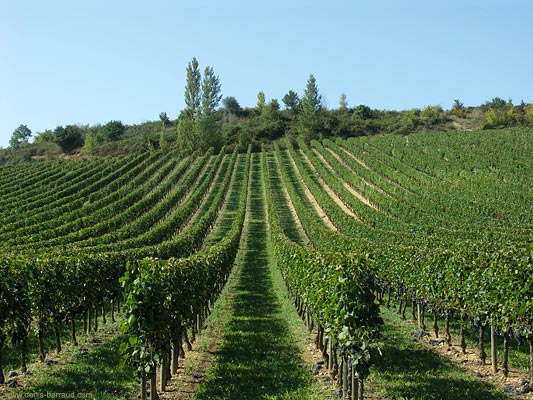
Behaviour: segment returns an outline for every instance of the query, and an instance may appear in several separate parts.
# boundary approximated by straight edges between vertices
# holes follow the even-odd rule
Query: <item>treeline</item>
[[[223,97],[220,78],[216,75],[212,67],[207,66],[202,73],[198,61],[194,57],[186,67],[185,107],[176,120],[171,120],[165,112],[161,112],[158,120],[135,125],[125,125],[119,121],[111,121],[103,125],[67,125],[37,133],[30,144],[31,130],[25,125],[20,125],[12,134],[9,148],[0,151],[0,160],[14,162],[42,157],[53,157],[70,154],[107,156],[175,148],[186,151],[213,147],[217,150],[224,146],[230,149],[236,146],[244,152],[250,144],[256,149],[266,144],[286,136],[300,138],[305,140],[385,134],[407,134],[419,132],[490,129],[523,126],[533,126],[533,105],[522,102],[516,106],[511,99],[507,100],[497,97],[479,106],[466,106],[457,98],[449,111],[438,105],[428,105],[423,108],[399,111],[373,109],[366,105],[349,106],[346,94],[340,96],[338,107],[328,109],[323,103],[315,77],[310,75],[303,93],[299,94],[291,89],[279,100],[275,98],[268,99],[264,91],[257,93],[257,103],[252,107],[242,107],[234,96]]]

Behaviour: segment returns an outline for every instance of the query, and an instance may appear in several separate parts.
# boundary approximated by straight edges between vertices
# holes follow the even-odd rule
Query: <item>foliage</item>
[[[443,118],[443,108],[439,105],[428,105],[421,111],[420,116],[421,121],[425,126],[429,127],[436,124],[440,123]]]
[[[213,114],[222,99],[220,79],[214,72],[213,67],[207,66],[204,71],[204,74],[202,82],[202,111],[203,117],[208,117]]]
[[[188,150],[193,148],[198,145],[199,141],[199,123],[195,120],[183,114],[183,117],[178,119],[178,136],[177,143],[179,149]]]
[[[15,148],[19,146],[23,143],[28,143],[28,141],[32,134],[31,130],[25,125],[20,124],[15,130],[14,130],[11,137],[9,142],[11,147]]]
[[[101,134],[104,140],[111,141],[116,141],[120,139],[125,132],[125,128],[121,121],[112,120],[105,124],[101,129]]]
[[[533,128],[533,105],[530,104],[525,107],[525,117],[524,115],[525,122],[527,126],[532,126]]]
[[[340,97],[339,104],[339,109],[344,111],[348,109],[347,97],[345,93],[342,93]]]
[[[159,118],[161,122],[162,127],[165,128],[169,126],[171,126],[171,122],[166,112],[162,112],[159,114]]]
[[[185,258],[171,258],[167,260],[161,260],[154,258],[147,258],[128,265],[126,272],[120,280],[124,289],[128,316],[122,327],[123,332],[129,336],[129,342],[124,344],[121,349],[125,362],[134,366],[139,374],[149,376],[155,372],[155,368],[161,361],[170,348],[170,343],[174,336],[180,337],[182,327],[188,326],[220,292],[220,288],[228,276],[236,255],[244,221],[247,191],[247,175],[240,192],[238,208],[230,230],[224,238],[216,244],[202,251],[197,252]],[[249,149],[247,161],[251,154]],[[197,240],[203,241],[203,237]]]
[[[499,108],[490,108],[485,115],[482,122],[482,129],[490,129],[510,127],[516,125],[520,118],[513,107],[505,109]]]
[[[125,306],[128,317],[122,325],[122,331],[128,335],[130,341],[122,344],[120,351],[124,356],[124,360],[135,368],[138,375],[150,376],[155,373],[156,367],[160,363],[162,354],[166,348],[166,344],[169,340],[167,326],[169,317],[168,310],[165,306],[166,300],[169,295],[166,281],[170,278],[165,276],[169,271],[156,259],[143,259],[134,264],[128,263],[125,275],[120,279],[125,295]]]
[[[503,99],[499,97],[496,97],[491,100],[492,101],[487,101],[485,104],[486,107],[494,109],[499,109],[506,108],[509,104]]]
[[[299,116],[299,130],[301,137],[307,140],[318,138],[321,130],[321,113],[322,109],[321,96],[319,93],[315,77],[311,74],[307,82],[305,91],[301,101],[301,106],[302,110]]]
[[[302,98],[294,90],[289,90],[282,98],[284,109],[280,109],[280,103],[277,99],[267,100],[263,91],[258,92],[256,107],[243,108],[235,97],[225,97],[222,108],[218,109],[222,97],[220,79],[209,65],[201,74],[198,60],[194,56],[186,66],[185,107],[175,122],[171,121],[165,111],[159,114],[159,120],[135,125],[125,125],[118,121],[111,121],[104,125],[69,125],[37,133],[34,143],[27,143],[28,131],[19,131],[23,125],[16,129],[11,140],[11,148],[0,152],[0,162],[17,162],[43,156],[52,157],[58,156],[57,147],[48,144],[57,143],[65,154],[73,153],[83,145],[82,154],[88,156],[104,156],[156,150],[160,148],[178,148],[184,151],[205,150],[212,146],[218,150],[222,145],[246,147],[250,143],[257,149],[263,143],[283,137],[301,136],[307,142],[317,138],[366,136],[380,134],[408,134],[416,132],[430,132],[458,130],[493,129],[517,126],[533,126],[533,112],[530,104],[522,102],[516,107],[510,98],[507,102],[498,96],[477,107],[466,107],[456,98],[450,110],[444,111],[440,105],[429,105],[421,109],[413,109],[401,111],[372,109],[364,104],[350,109],[345,92],[341,94],[338,109],[327,110],[323,105],[315,77],[310,74]],[[173,126],[177,127],[173,135],[168,129]]]
[[[178,119],[178,146],[185,150],[189,150],[200,149],[205,150],[212,146],[218,150],[222,145],[222,140],[219,115],[215,112],[222,98],[220,79],[214,72],[213,68],[209,66],[205,67],[203,78],[200,73],[198,61],[194,57],[187,67],[187,83],[185,93],[185,101],[187,106]]]
[[[264,183],[273,247],[285,280],[297,301],[337,344],[336,349],[366,373],[381,326],[375,300],[376,293],[388,293],[405,304],[413,302],[438,312],[464,314],[476,321],[489,321],[501,332],[512,330],[519,337],[532,337],[533,249],[531,245],[531,128],[515,128],[491,131],[363,137],[346,140],[299,141],[297,147],[285,140],[283,152],[276,144],[274,153],[263,152],[259,182]],[[0,206],[2,221],[0,229],[0,343],[9,331],[24,336],[23,327],[34,325],[45,330],[108,300],[126,295],[130,319],[124,325],[128,341],[122,348],[127,361],[142,373],[151,372],[181,328],[191,328],[192,320],[216,298],[233,264],[240,241],[248,191],[249,162],[236,168],[237,152],[227,157],[224,148],[215,158],[211,152],[178,155],[176,151],[146,153],[113,159],[87,158],[28,163],[14,168],[2,165]],[[298,121],[272,100],[261,115],[247,108],[231,124],[227,136],[243,145],[271,140],[271,129],[282,125],[281,134]],[[342,110],[323,113],[329,130],[340,132],[345,122],[351,131],[376,123],[377,116],[395,121],[408,117],[416,130],[439,109],[433,106],[427,110],[385,114],[371,109],[372,118],[364,120]],[[224,237],[214,245],[204,247],[204,241],[227,197],[228,203],[238,208]],[[293,212],[281,213],[291,202],[298,217],[301,242],[293,241],[286,229]],[[494,111],[510,113],[516,123],[522,123],[531,106],[523,105]],[[227,196],[228,187],[240,184],[237,196]],[[159,121],[152,125],[155,133],[162,131]],[[334,228],[323,223],[326,215]],[[90,132],[90,128],[78,127],[81,132]],[[309,192],[322,211],[311,202]]]
[[[468,111],[464,105],[460,100],[456,99],[455,98],[451,111],[452,114],[460,118],[464,118],[468,115]]]
[[[85,137],[85,141],[81,151],[83,155],[93,155],[98,144],[102,141],[100,135],[90,134]]]
[[[368,120],[372,118],[374,118],[374,114],[370,107],[361,104],[356,107],[353,112],[353,118],[360,120]]]
[[[263,91],[259,91],[257,95],[257,102],[256,107],[259,112],[262,113],[266,103],[266,97],[264,92]]]
[[[226,114],[232,116],[237,117],[240,115],[241,111],[241,107],[236,98],[232,96],[228,96],[230,97],[225,97],[222,102],[224,111]]]
[[[59,145],[66,154],[69,154],[83,145],[84,141],[82,130],[79,126],[75,125],[68,125],[64,127],[58,126],[54,131],[54,138],[55,142]]]
[[[280,109],[280,105],[277,99],[273,99],[265,105],[263,109],[262,116],[265,120],[274,121],[278,120],[281,118]]]
[[[188,64],[186,70],[185,104],[186,104],[185,112],[188,117],[194,119],[200,111],[200,107],[202,99],[201,84],[201,75],[197,59],[194,56]]]
[[[289,92],[284,96],[282,100],[287,110],[289,110],[293,113],[297,113],[299,108],[300,101],[297,93],[291,90],[289,90]]]

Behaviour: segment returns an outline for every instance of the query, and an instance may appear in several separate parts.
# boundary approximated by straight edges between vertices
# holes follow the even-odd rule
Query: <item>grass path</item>
[[[296,335],[295,330],[304,329],[302,323],[295,322],[298,318],[287,297],[281,278],[277,272],[268,236],[263,185],[258,156],[254,158],[247,224],[242,248],[238,255],[238,267],[240,271],[231,300],[230,311],[212,367],[207,373],[205,382],[198,388],[197,399],[284,399],[319,398],[318,389],[313,386],[312,379],[302,354],[302,347],[306,345]]]

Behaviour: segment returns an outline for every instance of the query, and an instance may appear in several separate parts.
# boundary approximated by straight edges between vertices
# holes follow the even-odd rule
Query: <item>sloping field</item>
[[[179,362],[202,329],[235,264],[249,273],[263,274],[277,266],[300,316],[316,338],[317,351],[326,361],[318,366],[347,398],[389,398],[399,391],[404,398],[441,398],[423,378],[387,391],[390,375],[383,368],[393,365],[399,352],[405,353],[405,363],[416,361],[415,350],[384,341],[399,333],[390,326],[394,318],[389,310],[381,317],[380,304],[397,310],[397,320],[413,319],[420,341],[431,329],[431,339],[459,359],[476,342],[475,359],[499,380],[499,395],[475,387],[478,398],[503,396],[501,389],[525,391],[522,379],[533,381],[533,131],[524,128],[494,131],[372,137],[276,144],[272,152],[233,154],[207,152],[183,156],[176,152],[146,154],[113,159],[54,160],[0,167],[0,351],[4,354],[0,377],[0,395],[58,390],[23,372],[61,360],[62,346],[87,341],[117,318],[121,328],[102,340],[121,356],[132,382],[83,387],[97,398],[134,398],[140,393],[163,393],[171,377],[184,372]],[[267,398],[291,398],[291,387],[305,394],[300,371],[291,385],[289,370],[304,366],[280,367],[279,383],[262,361],[276,354],[253,350],[254,336],[272,338],[272,324],[260,321],[232,333],[227,325],[222,336],[225,357],[214,369],[201,394],[238,398],[239,388]],[[232,373],[232,337],[244,344],[237,353],[247,377],[259,372],[269,388],[262,391],[225,374]],[[256,283],[249,275],[246,282],[259,285],[265,304],[251,294],[234,293],[239,302],[254,301],[232,306],[239,311],[266,308],[269,288],[258,276]],[[254,320],[252,315],[233,316],[242,325]],[[65,374],[63,386],[81,389],[66,382],[77,374]],[[279,354],[279,360],[295,358],[293,346],[290,354]],[[84,368],[79,356],[70,362]],[[143,389],[136,388],[135,371]],[[283,343],[272,349],[290,348]],[[20,375],[6,376],[15,369]]]

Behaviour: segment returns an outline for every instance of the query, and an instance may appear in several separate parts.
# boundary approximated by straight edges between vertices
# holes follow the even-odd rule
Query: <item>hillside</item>
[[[250,143],[257,152],[264,145],[271,149],[271,143],[289,138],[300,138],[308,142],[313,139],[329,139],[392,134],[403,135],[407,134],[455,131],[470,131],[533,126],[533,105],[522,103],[514,105],[512,101],[495,98],[477,107],[466,107],[457,99],[451,109],[445,110],[439,105],[429,105],[421,109],[397,111],[372,109],[365,105],[349,107],[345,104],[337,109],[328,109],[319,104],[311,111],[311,122],[307,121],[303,107],[303,99],[298,99],[297,93],[292,93],[294,97],[292,104],[284,97],[285,108],[282,109],[277,99],[266,100],[263,93],[262,101],[254,107],[242,108],[234,97],[223,99],[223,106],[211,112],[208,122],[190,121],[187,110],[183,110],[176,120],[170,120],[164,112],[159,115],[159,120],[133,125],[124,124],[120,121],[110,121],[104,124],[88,125],[67,125],[35,133],[31,141],[32,131],[23,124],[13,132],[12,144],[9,148],[0,150],[0,163],[14,163],[45,158],[100,156],[117,156],[157,150],[177,150],[184,152],[214,147],[216,152],[223,146],[229,149],[236,147],[245,152]]]
[[[6,353],[7,369],[26,368],[27,355],[23,343],[32,342],[28,353],[44,362],[53,350],[60,354],[62,341],[76,342],[76,334],[89,337],[103,317],[114,319],[119,304],[123,336],[118,346],[133,379],[107,398],[133,398],[134,370],[155,389],[155,366],[163,362],[163,374],[176,376],[183,349],[200,331],[237,266],[240,284],[229,291],[239,337],[224,330],[221,355],[199,393],[207,397],[237,398],[238,394],[249,391],[251,398],[306,392],[307,379],[301,371],[287,377],[292,356],[284,353],[298,331],[277,333],[268,322],[279,317],[282,296],[267,298],[284,285],[269,283],[280,274],[307,328],[316,335],[316,344],[332,377],[344,393],[362,392],[369,378],[368,397],[392,398],[393,382],[373,381],[371,376],[383,376],[388,354],[379,355],[378,346],[394,353],[399,348],[379,342],[391,334],[389,310],[383,315],[379,305],[398,309],[398,320],[411,316],[420,331],[431,331],[442,344],[462,355],[465,337],[478,335],[480,364],[491,364],[484,345],[492,333],[500,337],[495,376],[505,375],[493,386],[467,386],[481,398],[503,398],[503,383],[517,388],[521,379],[533,377],[533,315],[533,168],[531,127],[477,131],[457,131],[403,135],[379,135],[315,140],[281,139],[267,146],[259,141],[248,143],[186,154],[173,149],[126,154],[119,157],[79,157],[0,166],[0,351]],[[432,398],[433,385],[421,379],[401,388],[402,396]],[[280,336],[277,353],[284,361],[273,365],[272,376],[260,359],[274,359],[267,342],[246,342],[250,336],[268,341]],[[234,371],[226,343],[243,346]],[[30,391],[48,391],[47,386],[29,378],[24,383]],[[264,388],[249,386],[253,374],[263,376]],[[100,393],[101,388],[87,383],[86,392]],[[510,345],[512,337],[519,339],[522,346]],[[261,293],[265,304],[253,297],[254,292]],[[11,346],[3,341],[10,335],[15,337]],[[42,342],[43,337],[55,338],[54,344]],[[406,361],[415,355],[404,349]],[[71,380],[57,385],[74,385]],[[245,144],[248,152],[238,152]],[[260,312],[264,319],[253,319]]]

